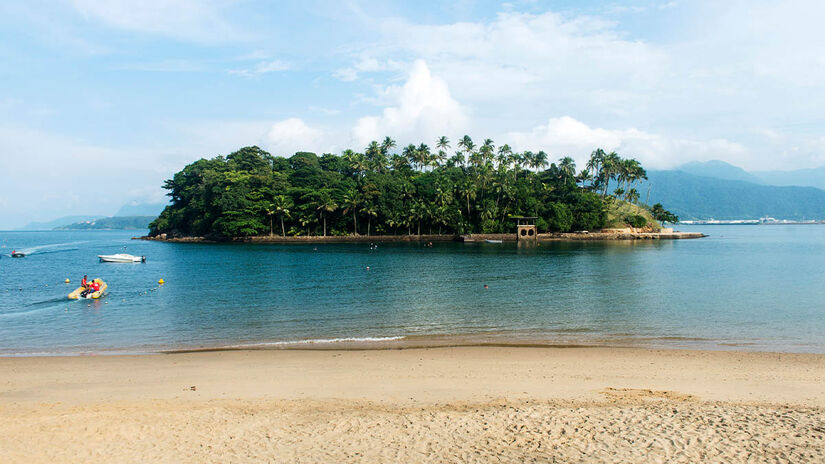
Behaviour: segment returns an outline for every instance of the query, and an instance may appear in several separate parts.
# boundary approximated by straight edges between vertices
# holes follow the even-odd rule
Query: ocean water
[[[710,236],[700,240],[548,243],[535,247],[500,244],[435,243],[431,249],[416,243],[381,243],[376,250],[365,244],[177,244],[131,240],[136,231],[0,232],[0,355],[156,352],[161,350],[239,346],[335,346],[384,344],[519,343],[607,345],[825,353],[825,225],[683,226],[680,230],[701,230]],[[109,295],[97,301],[70,301],[65,296],[77,286],[83,274],[104,279],[109,284]],[[147,256],[147,263],[125,264],[100,263],[96,255],[120,252]],[[30,253],[25,259],[10,258],[12,248]]]

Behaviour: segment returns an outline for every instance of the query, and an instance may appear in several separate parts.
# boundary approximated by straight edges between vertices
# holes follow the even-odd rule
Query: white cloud
[[[343,81],[353,81],[357,79],[361,73],[398,71],[404,68],[404,64],[390,59],[386,60],[381,60],[368,56],[362,56],[359,61],[350,66],[336,70],[333,75]]]
[[[639,104],[647,101],[646,92],[661,79],[668,64],[668,57],[658,49],[642,42],[625,39],[615,23],[594,17],[568,17],[552,12],[542,14],[502,13],[490,22],[464,22],[442,25],[413,24],[401,19],[381,20],[380,37],[371,44],[355,52],[355,64],[335,74],[342,78],[353,79],[364,73],[397,69],[398,65],[411,57],[425,60],[432,70],[446,81],[458,99],[476,105],[494,105],[500,113],[509,107],[530,112],[544,103],[576,101],[586,105],[598,105],[601,111],[620,109],[630,101]],[[604,101],[602,97],[608,91],[619,104]],[[385,63],[396,63],[393,68]]]
[[[332,148],[326,143],[327,135],[321,130],[308,126],[302,119],[293,117],[274,123],[268,130],[264,138],[264,147],[274,155],[286,156],[290,156],[298,151],[312,151],[318,153],[322,153],[332,151]]]
[[[722,159],[741,163],[749,154],[748,150],[739,144],[724,139],[706,140],[691,140],[672,138],[663,135],[650,133],[633,128],[623,129],[614,129],[594,128],[569,116],[550,119],[546,125],[541,125],[528,132],[511,132],[506,135],[516,150],[543,150],[549,153],[553,159],[569,156],[573,157],[582,166],[590,152],[596,148],[602,148],[608,152],[615,151],[626,157],[633,157],[641,161],[645,167],[655,169],[671,168],[691,160],[703,160]]]
[[[523,131],[537,122],[572,114],[595,127],[637,128],[637,141],[652,133],[668,142],[652,139],[647,145],[659,145],[688,157],[717,156],[751,169],[801,167],[822,158],[816,148],[810,128],[819,126],[825,97],[825,54],[820,45],[825,38],[825,30],[817,25],[825,11],[825,3],[812,0],[760,0],[749,2],[739,0],[728,2],[669,3],[640,12],[669,27],[666,36],[660,27],[639,27],[636,21],[621,22],[629,16],[601,9],[603,17],[550,11],[534,14],[506,10],[491,20],[422,25],[403,18],[368,18],[365,23],[375,27],[375,40],[350,47],[352,64],[334,72],[339,79],[362,81],[369,86],[419,58],[450,87],[451,94],[475,120],[459,132],[493,134]],[[789,150],[780,143],[798,141],[799,150],[781,159],[776,154]],[[764,128],[784,133],[787,137],[766,143]]]
[[[262,61],[256,64],[254,67],[247,69],[229,70],[230,74],[248,77],[274,72],[285,71],[291,69],[292,66],[287,62],[280,60],[272,60],[268,61]]]
[[[413,64],[406,82],[401,86],[392,85],[382,90],[394,104],[385,108],[380,116],[366,116],[359,119],[352,130],[352,141],[358,147],[363,147],[372,140],[377,140],[389,135],[401,142],[431,140],[443,134],[462,131],[468,126],[468,118],[460,104],[453,99],[446,83],[438,77],[432,75],[426,63],[420,59]]]
[[[71,0],[72,6],[87,18],[91,18],[113,27],[143,33],[154,34],[179,39],[210,43],[247,38],[247,34],[243,33],[225,20],[222,14],[220,2],[205,0],[143,0],[139,1],[123,0]]]

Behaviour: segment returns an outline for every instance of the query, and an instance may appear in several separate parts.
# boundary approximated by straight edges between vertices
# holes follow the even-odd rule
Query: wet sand
[[[140,356],[0,358],[0,462],[491,462],[760,462],[765,461],[822,462],[825,454],[825,355],[599,348],[457,347],[428,349],[327,351],[295,350],[225,351]]]

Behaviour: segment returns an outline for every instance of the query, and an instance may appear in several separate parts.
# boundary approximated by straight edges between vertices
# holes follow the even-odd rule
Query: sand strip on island
[[[424,349],[329,351],[273,350],[212,352],[138,356],[0,358],[0,463],[75,462],[167,462],[172,463],[245,462],[824,462],[825,454],[825,355],[602,348],[453,347]]]

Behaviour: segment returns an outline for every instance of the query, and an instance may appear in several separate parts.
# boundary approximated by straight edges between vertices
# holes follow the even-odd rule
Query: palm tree
[[[420,236],[421,234],[421,220],[425,218],[427,213],[426,207],[422,201],[418,200],[419,201],[414,201],[410,209],[410,213],[412,218],[417,222],[417,235]]]
[[[629,201],[632,203],[638,203],[640,196],[639,192],[634,188],[630,188],[627,192],[625,197],[627,201]]]
[[[431,162],[431,155],[429,147],[426,144],[422,143],[416,148],[416,152],[419,162],[423,167],[429,165]]]
[[[468,135],[464,135],[461,140],[457,144],[459,148],[462,148],[464,152],[467,156],[469,158],[472,154],[474,150],[475,146],[472,140]]]
[[[370,236],[371,224],[371,217],[378,217],[378,212],[376,207],[372,204],[367,204],[361,211],[366,214],[368,218],[368,223],[367,236]]]
[[[282,231],[282,236],[285,236],[284,217],[290,217],[290,210],[294,205],[294,204],[291,198],[284,195],[279,195],[274,198],[273,208],[275,212],[279,215]]]
[[[443,150],[438,150],[437,154],[432,155],[432,164],[434,167],[438,167],[442,165],[447,159],[446,152]]]
[[[469,221],[471,217],[471,200],[474,200],[477,196],[477,191],[475,183],[473,182],[471,178],[467,177],[463,183],[459,186],[459,190],[462,197],[466,199],[467,220]]]
[[[418,156],[416,152],[416,147],[412,144],[408,144],[402,151],[402,155],[407,159],[414,169],[415,169],[418,163]]]
[[[361,196],[359,192],[355,189],[350,189],[344,194],[342,203],[345,209],[343,210],[344,214],[352,213],[353,223],[353,230],[354,235],[358,235],[357,228],[357,209],[361,202]]]
[[[497,160],[499,167],[505,166],[505,170],[509,165],[511,160],[512,150],[508,144],[505,144],[499,147],[498,152]]]
[[[485,164],[492,160],[495,148],[494,143],[492,139],[487,138],[483,143],[479,151],[482,156],[481,162]]]
[[[330,213],[338,209],[338,205],[335,201],[331,196],[328,191],[324,190],[319,195],[316,201],[317,206],[316,208],[320,213],[322,218],[323,224],[323,236],[326,236],[327,225],[326,221],[327,213]]]
[[[547,167],[549,163],[548,160],[548,155],[544,151],[540,151],[534,155],[532,162],[532,167],[537,171],[542,168]]]
[[[520,156],[519,160],[522,167],[527,168],[531,167],[534,163],[535,155],[532,151],[524,151]]]
[[[586,169],[591,173],[591,177],[594,187],[598,188],[598,183],[601,179],[602,169],[602,165],[606,156],[604,149],[598,148],[592,152],[590,157],[586,165]]]
[[[403,156],[397,154],[393,154],[391,158],[390,163],[394,171],[400,171],[410,167],[408,160]]]
[[[450,147],[450,143],[449,139],[445,136],[441,136],[436,143],[436,148],[438,149],[446,152]]]
[[[265,207],[265,212],[269,218],[270,220],[270,232],[269,236],[271,237],[274,235],[273,230],[273,221],[272,217],[275,213],[274,209],[274,205],[270,202],[266,208]]]
[[[621,163],[621,157],[616,152],[612,152],[604,157],[601,167],[601,179],[604,181],[602,197],[604,198],[607,194],[609,183],[612,178],[616,177],[619,171]]]
[[[582,188],[585,188],[585,182],[594,180],[593,179],[593,175],[592,174],[589,170],[583,169],[576,177],[575,179],[577,183],[581,182],[582,186]]]
[[[396,142],[391,137],[387,136],[386,136],[381,144],[381,151],[382,151],[384,155],[388,155],[389,151],[394,148],[396,147]]]
[[[366,158],[363,154],[353,152],[352,150],[346,150],[345,155],[347,158],[350,168],[361,178],[364,174],[369,168],[369,164]]]
[[[559,169],[563,175],[569,178],[574,178],[576,173],[576,165],[574,160],[571,157],[567,156],[559,160]]]

